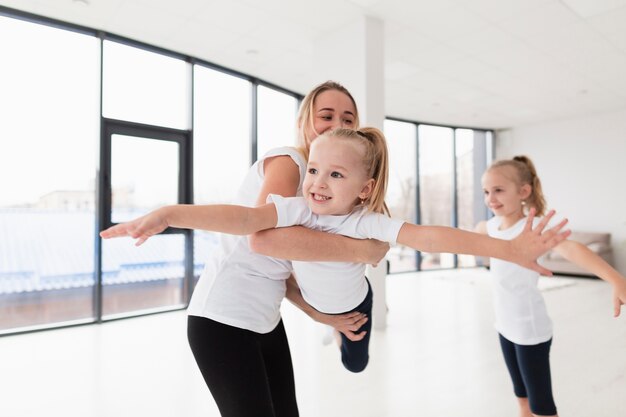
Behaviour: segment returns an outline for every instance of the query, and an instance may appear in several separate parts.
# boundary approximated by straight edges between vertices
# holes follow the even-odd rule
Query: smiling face
[[[316,139],[312,144],[306,174],[303,185],[303,194],[313,212],[317,214],[342,215],[349,214],[360,201],[369,197],[373,189],[374,180],[368,177],[363,161],[364,150],[359,143],[345,138],[339,138],[325,135]]]
[[[482,181],[485,205],[492,210],[495,215],[503,217],[513,221],[519,220],[524,217],[522,201],[529,197],[531,189],[529,184],[525,184],[521,186],[514,180],[516,173],[512,167],[490,168],[483,176]]]
[[[307,146],[319,135],[340,127],[352,129],[356,129],[356,109],[350,97],[344,93],[335,89],[331,89],[322,92],[316,97],[311,110],[312,124],[308,121],[305,123],[304,130]]]

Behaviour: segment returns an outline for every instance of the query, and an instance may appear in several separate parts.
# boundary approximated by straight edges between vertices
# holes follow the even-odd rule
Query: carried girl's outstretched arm
[[[147,239],[163,231],[168,227],[204,230],[239,235],[247,235],[263,229],[276,227],[278,217],[273,203],[254,208],[235,205],[175,205],[162,207],[136,219],[128,222],[115,225],[101,232],[100,236],[104,238],[110,238],[127,236],[137,239],[136,246],[143,244]]]
[[[613,286],[613,298],[614,316],[619,317],[622,305],[626,304],[626,279],[603,259],[592,251],[586,246],[578,242],[570,240],[565,240],[555,247],[554,250],[566,259],[591,273],[608,282]]]
[[[423,226],[407,223],[402,226],[397,239],[398,243],[411,247],[417,250],[432,253],[444,252],[497,258],[516,263],[526,268],[534,270],[544,275],[551,275],[551,272],[537,263],[537,258],[561,242],[568,237],[571,231],[559,232],[567,222],[566,218],[551,229],[542,232],[554,214],[553,210],[539,222],[537,226],[533,228],[534,209],[530,210],[523,232],[518,237],[509,241],[490,237],[481,234],[443,226]]]

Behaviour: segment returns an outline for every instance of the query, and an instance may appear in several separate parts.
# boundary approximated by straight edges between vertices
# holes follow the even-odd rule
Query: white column
[[[367,16],[363,16],[337,30],[318,39],[314,50],[315,64],[315,84],[328,80],[334,80],[345,86],[355,98],[359,111],[362,126],[372,126],[382,130],[385,116],[384,97],[384,29],[382,20]],[[382,329],[386,328],[386,296],[385,281],[387,273],[386,259],[382,259],[377,268],[367,267],[366,274],[371,283],[374,294],[374,303],[372,315],[374,329]]]

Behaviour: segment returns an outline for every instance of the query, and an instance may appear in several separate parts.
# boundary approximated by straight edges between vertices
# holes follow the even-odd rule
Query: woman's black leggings
[[[515,395],[520,398],[528,398],[530,408],[533,414],[550,416],[557,413],[552,393],[549,354],[552,340],[535,345],[518,345],[499,335],[502,350],[507,367],[513,383]]]
[[[192,352],[208,387],[223,417],[295,417],[299,415],[296,401],[294,377],[290,351],[282,320],[271,333],[261,334],[227,325],[202,317],[188,316],[188,338]]]

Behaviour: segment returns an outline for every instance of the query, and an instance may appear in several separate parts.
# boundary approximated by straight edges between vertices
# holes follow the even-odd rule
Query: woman
[[[286,281],[291,274],[291,263],[282,259],[365,262],[376,264],[388,250],[388,244],[369,240],[356,240],[299,227],[261,232],[251,237],[222,235],[219,250],[212,254],[197,285],[188,309],[188,338],[197,363],[223,417],[256,416],[269,417],[298,416],[292,363],[288,343],[280,316],[280,305],[286,290]],[[357,128],[359,121],[355,100],[344,87],[334,82],[325,82],[312,90],[303,100],[298,117],[300,148],[279,148],[270,151],[252,166],[239,191],[234,203],[251,206],[265,204],[268,194],[287,196],[300,195],[311,141],[320,134],[339,127]],[[350,334],[368,319],[359,313],[340,316],[325,316],[308,307],[305,311],[320,321],[332,325],[354,340],[363,336]],[[297,291],[290,291],[290,295],[298,305],[305,307]]]

